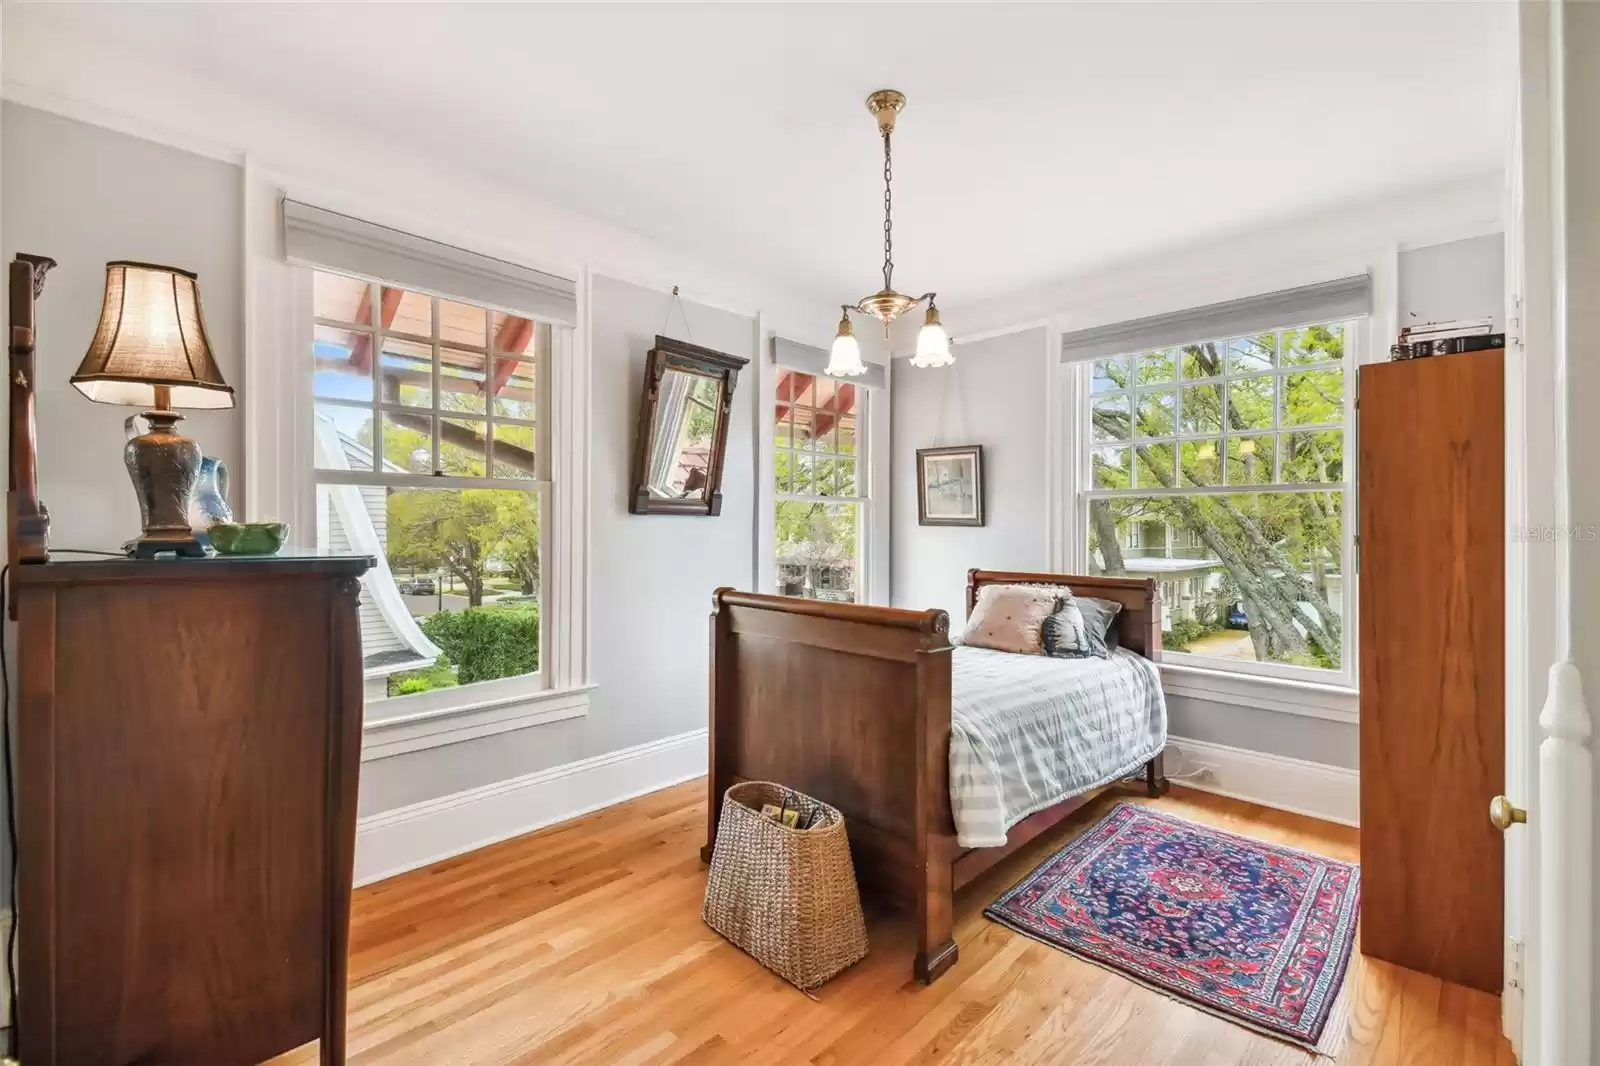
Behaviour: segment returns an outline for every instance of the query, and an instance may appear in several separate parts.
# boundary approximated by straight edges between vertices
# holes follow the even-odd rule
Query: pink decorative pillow
[[[1045,620],[1059,608],[1061,597],[1057,592],[1034,586],[1010,585],[988,585],[980,588],[976,603],[969,617],[963,639],[965,645],[1021,654],[1043,654],[1042,626]]]

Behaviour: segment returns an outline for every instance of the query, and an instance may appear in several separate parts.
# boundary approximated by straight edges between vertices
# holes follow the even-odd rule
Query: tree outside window
[[[550,328],[530,319],[318,270],[314,274],[314,341],[319,491],[328,502],[327,534],[345,546],[383,555],[387,566],[368,579],[393,585],[385,594],[362,593],[362,625],[368,678],[387,670],[386,695],[395,696],[539,672],[542,492],[537,433],[539,361],[550,345]]]
[[[1090,567],[1097,573],[1157,577],[1170,592],[1163,606],[1164,646],[1202,656],[1330,670],[1342,668],[1346,586],[1344,581],[1346,328],[1337,323],[1202,343],[1097,361],[1091,367],[1088,426],[1091,494],[1087,510]]]

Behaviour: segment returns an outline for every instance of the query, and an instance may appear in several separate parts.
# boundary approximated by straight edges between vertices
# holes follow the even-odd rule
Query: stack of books
[[[1390,349],[1391,360],[1400,360],[1447,354],[1457,354],[1505,347],[1505,334],[1493,332],[1493,320],[1486,319],[1464,320],[1423,324],[1402,329],[1398,340]]]

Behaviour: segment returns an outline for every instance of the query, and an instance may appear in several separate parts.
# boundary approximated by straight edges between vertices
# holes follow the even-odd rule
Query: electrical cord
[[[5,945],[5,972],[7,980],[7,1002],[10,1025],[7,1030],[7,1054],[10,1059],[17,1058],[19,1027],[15,954],[18,908],[17,887],[18,852],[10,696],[9,666],[4,640],[0,639],[0,711],[4,715],[3,765],[6,805],[6,829],[11,858],[10,889],[12,914]],[[9,573],[11,566],[9,562],[0,567],[0,619],[5,618],[9,591]]]

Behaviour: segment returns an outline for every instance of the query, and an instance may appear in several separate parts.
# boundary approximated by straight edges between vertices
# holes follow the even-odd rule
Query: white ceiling
[[[604,218],[670,246],[781,281],[807,296],[838,303],[877,288],[881,246],[881,157],[865,94],[886,85],[909,94],[895,139],[896,286],[912,292],[938,288],[947,304],[974,300],[1219,234],[1501,167],[1512,101],[1514,6],[1504,3],[1331,3],[1011,4],[486,5],[356,4],[54,5],[50,17],[159,65],[180,68],[327,123],[345,124]]]

